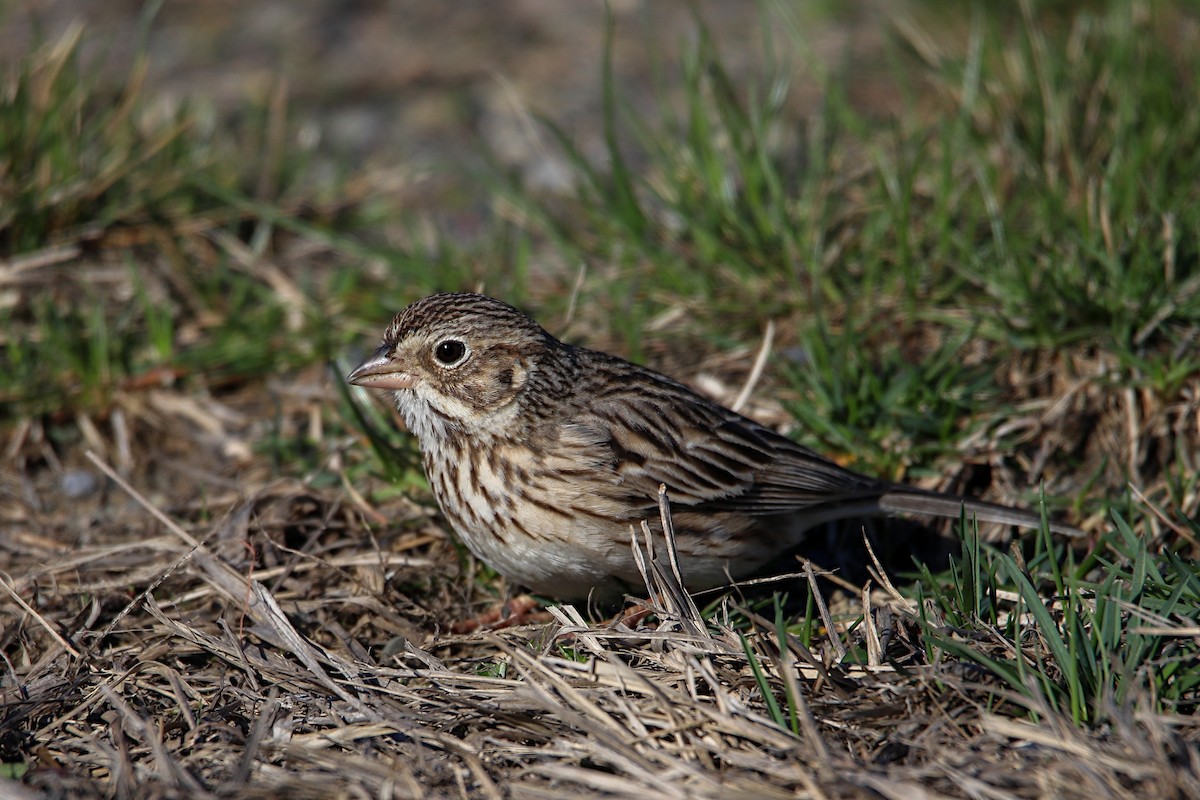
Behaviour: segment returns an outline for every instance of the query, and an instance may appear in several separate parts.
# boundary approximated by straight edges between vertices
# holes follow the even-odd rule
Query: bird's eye
[[[446,340],[437,344],[435,348],[434,355],[437,361],[442,364],[448,366],[454,366],[463,361],[467,351],[467,347],[463,342],[456,340]]]

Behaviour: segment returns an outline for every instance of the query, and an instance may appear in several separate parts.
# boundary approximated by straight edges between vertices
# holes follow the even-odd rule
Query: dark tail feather
[[[972,498],[967,498],[923,492],[901,488],[888,491],[878,497],[879,508],[886,513],[916,514],[958,519],[965,507],[965,516],[969,522],[973,517],[980,521],[1038,529],[1041,525],[1041,515],[1032,511],[990,503]],[[1084,535],[1080,529],[1050,520],[1048,524],[1051,531],[1057,534],[1075,537]]]

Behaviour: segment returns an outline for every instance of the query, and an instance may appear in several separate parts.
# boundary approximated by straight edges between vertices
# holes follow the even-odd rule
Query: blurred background
[[[520,172],[534,187],[563,188],[571,172],[560,156],[548,150],[533,114],[547,115],[598,163],[604,159],[600,65],[604,56],[606,13],[613,21],[612,76],[622,102],[641,114],[653,113],[667,97],[682,102],[682,85],[674,64],[697,38],[696,19],[704,20],[735,83],[763,72],[770,57],[765,43],[781,46],[797,34],[804,38],[814,69],[796,69],[786,105],[793,115],[811,112],[823,92],[817,71],[833,70],[856,106],[882,115],[894,111],[899,99],[889,87],[883,44],[886,10],[897,6],[861,0],[845,3],[784,2],[795,32],[776,28],[758,4],[737,1],[570,3],[536,0],[434,4],[411,0],[388,2],[231,2],[208,0],[193,3],[6,2],[0,10],[0,48],[13,63],[41,42],[56,40],[74,24],[84,28],[78,51],[86,68],[114,86],[123,84],[136,61],[145,59],[145,91],[158,103],[196,105],[211,125],[235,125],[238,117],[283,97],[288,106],[289,134],[327,159],[333,171],[366,165],[389,172],[405,169],[430,179],[439,189],[423,196],[420,210],[467,213],[470,203],[487,203],[486,191],[460,173],[495,162]],[[441,187],[456,180],[454,193]]]

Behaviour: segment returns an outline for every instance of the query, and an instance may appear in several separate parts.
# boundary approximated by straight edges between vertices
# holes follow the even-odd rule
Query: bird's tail
[[[1042,516],[1034,511],[995,504],[980,500],[898,487],[887,491],[877,497],[880,510],[887,513],[917,514],[956,519],[965,512],[965,516],[968,521],[975,517],[979,522],[1018,526],[1036,529],[1041,528]],[[1084,535],[1081,530],[1068,525],[1050,520],[1047,525],[1051,531],[1057,534],[1075,537]]]

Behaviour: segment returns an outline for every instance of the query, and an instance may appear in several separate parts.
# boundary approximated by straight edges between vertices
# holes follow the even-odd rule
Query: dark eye
[[[455,364],[462,360],[466,352],[466,346],[463,342],[456,340],[445,340],[436,345],[434,354],[437,361],[444,365],[450,366]]]

